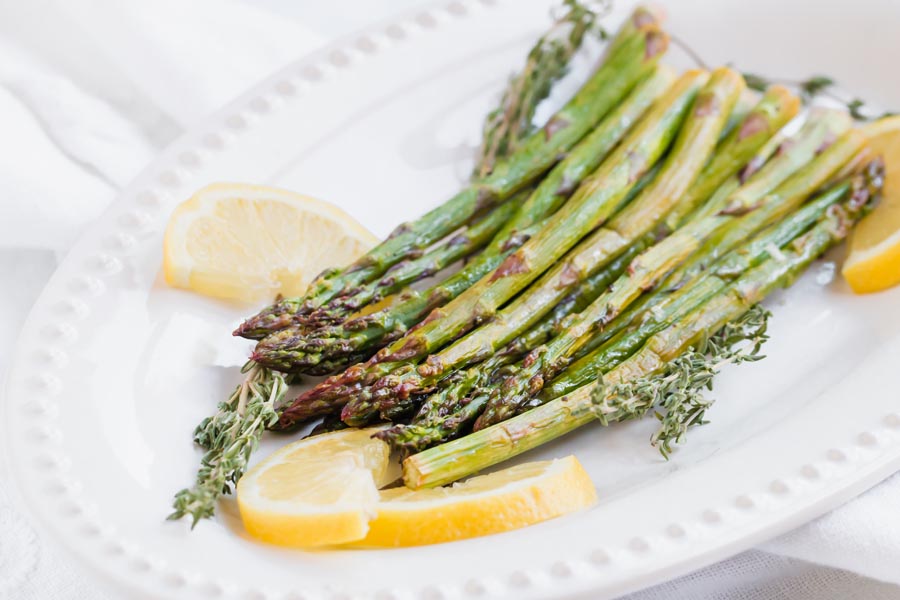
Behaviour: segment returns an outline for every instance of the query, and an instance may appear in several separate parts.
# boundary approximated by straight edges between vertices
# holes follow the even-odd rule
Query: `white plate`
[[[43,526],[106,581],[153,598],[548,598],[582,594],[595,599],[611,597],[714,562],[805,522],[857,494],[900,467],[900,419],[897,396],[900,349],[900,291],[855,298],[840,281],[823,286],[817,267],[788,292],[770,301],[775,313],[768,359],[723,375],[709,426],[698,429],[667,464],[648,445],[651,421],[610,428],[590,427],[526,456],[528,460],[576,453],[592,475],[603,500],[590,511],[507,534],[432,547],[387,551],[291,552],[255,543],[242,534],[232,504],[223,505],[220,518],[190,530],[187,522],[164,522],[173,493],[192,481],[200,453],[190,443],[192,427],[232,389],[247,345],[227,334],[248,308],[237,308],[164,287],[159,276],[161,234],[171,208],[198,187],[213,180],[268,182],[326,198],[343,206],[380,235],[456,190],[490,98],[544,24],[548,2],[483,2],[472,0],[439,6],[353,36],[267,80],[164,153],[75,248],[45,290],[24,327],[3,406],[3,441],[22,498]],[[900,55],[900,40],[893,33],[900,5],[886,0],[830,9],[815,1],[681,2],[671,8],[671,29],[714,62],[734,61],[747,68],[790,76],[827,71],[870,99],[900,101],[891,58]],[[272,436],[258,454],[265,455],[285,439]]]

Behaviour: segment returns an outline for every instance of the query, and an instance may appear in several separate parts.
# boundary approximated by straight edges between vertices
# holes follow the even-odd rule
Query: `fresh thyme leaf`
[[[612,421],[639,419],[652,410],[660,424],[650,441],[667,460],[675,443],[682,443],[689,427],[705,424],[705,414],[713,401],[706,398],[703,391],[712,390],[714,376],[726,365],[755,361],[765,358],[760,353],[761,347],[768,338],[767,325],[770,313],[757,304],[737,321],[727,324],[717,333],[668,363],[662,372],[631,381],[608,386],[601,379],[592,396],[595,416],[605,425]]]
[[[870,121],[877,120],[893,116],[895,116],[897,113],[893,111],[886,111],[876,115],[873,115],[866,112],[866,104],[861,98],[854,98],[846,103],[846,106],[851,116],[858,121]]]
[[[834,80],[826,76],[818,75],[810,78],[799,83],[798,86],[808,100],[809,100],[821,94],[830,88],[835,84]]]
[[[550,95],[553,84],[567,74],[572,56],[578,51],[587,35],[592,35],[602,40],[608,39],[608,34],[598,21],[611,11],[612,0],[601,0],[589,3],[578,0],[564,0],[554,19],[553,27],[538,40],[529,53],[524,68],[510,79],[502,95],[499,106],[487,115],[482,130],[482,142],[477,155],[473,177],[482,177],[490,173],[498,160],[512,152],[522,140],[536,129],[533,119],[539,104]]]
[[[203,518],[208,518],[213,515],[216,501],[220,495],[230,493],[245,471],[251,454],[258,446],[262,432],[278,420],[277,407],[286,395],[288,382],[284,374],[263,367],[251,361],[244,366],[245,379],[234,391],[228,401],[221,403],[216,414],[203,420],[194,431],[194,441],[205,450],[194,487],[180,490],[176,495],[173,504],[174,511],[169,516],[169,520],[177,520],[189,514],[192,518],[192,528]]]
[[[887,111],[877,115],[868,114],[865,110],[867,104],[859,97],[849,100],[833,91],[836,84],[832,78],[821,75],[814,76],[808,79],[800,81],[777,79],[771,79],[752,73],[743,73],[748,88],[758,91],[763,91],[769,86],[775,83],[779,83],[797,88],[800,92],[803,102],[807,104],[817,97],[826,96],[843,104],[853,118],[859,121],[871,121],[896,115],[894,111]]]
[[[742,74],[746,83],[748,88],[759,92],[763,92],[772,84],[769,80],[759,75],[752,73],[746,72]]]
[[[822,75],[816,75],[804,80],[800,80],[774,79],[753,73],[745,72],[742,74],[747,84],[748,88],[761,92],[766,90],[770,85],[777,83],[790,86],[798,89],[803,99],[806,104],[819,95],[830,94],[831,87],[835,86],[835,82],[832,78]]]

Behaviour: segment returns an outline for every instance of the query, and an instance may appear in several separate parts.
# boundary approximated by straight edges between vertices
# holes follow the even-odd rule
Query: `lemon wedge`
[[[900,284],[900,116],[885,118],[866,125],[862,130],[869,138],[869,148],[884,159],[886,175],[882,198],[875,210],[857,225],[852,235],[849,254],[843,265],[842,273],[854,292],[859,293],[877,292]]]
[[[364,538],[379,501],[378,487],[387,483],[390,450],[387,444],[370,436],[378,429],[352,429],[308,438],[292,443],[277,451],[245,474],[237,484],[237,501],[245,529],[253,536],[268,543],[294,547],[314,547],[338,544]]]
[[[403,487],[383,490],[377,508],[377,515],[369,524],[368,535],[353,546],[384,547],[412,546],[439,543],[493,534],[520,528],[589,507],[597,501],[596,491],[589,476],[574,455],[557,460],[526,463],[489,474],[475,477],[449,487],[413,490]]]
[[[379,428],[343,430],[294,442],[272,454],[241,477],[237,487],[237,502],[246,531],[254,537],[272,544],[301,548],[342,545],[373,547],[393,547],[432,544],[492,534],[527,526],[591,506],[598,499],[591,479],[574,456],[556,460],[522,464],[442,488],[413,490],[403,487],[378,489],[397,479],[399,467],[391,462],[388,444],[371,437]]]
[[[326,268],[345,265],[353,261],[377,243],[377,239],[345,212],[331,204],[291,192],[266,186],[231,183],[218,183],[203,188],[176,208],[169,220],[164,240],[163,270],[167,284],[212,296],[249,302],[271,298],[280,293],[286,296],[300,296],[314,277]]]

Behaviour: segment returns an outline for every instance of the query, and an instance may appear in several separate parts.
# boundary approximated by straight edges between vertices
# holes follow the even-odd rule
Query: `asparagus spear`
[[[382,437],[405,452],[414,452],[453,437],[479,415],[490,394],[479,391],[480,385],[472,382],[491,381],[497,371],[510,362],[510,358],[521,356],[546,338],[549,332],[541,331],[547,324],[546,319],[543,324],[535,327],[528,334],[515,339],[499,354],[503,357],[491,358],[470,369],[462,380],[443,385],[424,402],[420,413],[409,427],[401,425],[386,430]],[[734,111],[730,117],[728,138],[720,144],[726,153],[729,145],[734,145],[736,139],[745,138],[757,131],[776,129],[793,117],[800,101],[779,87],[769,90],[756,106],[743,109],[741,117],[735,120]],[[776,135],[763,145],[757,155],[748,160],[739,173],[730,178],[735,181],[734,187],[728,187],[728,194],[761,166],[780,144],[781,138]],[[717,164],[737,164],[734,159],[719,156],[698,180],[687,194],[687,206],[694,206],[718,181],[707,173],[718,170]],[[621,262],[623,267],[639,252],[648,246],[656,236],[650,233],[646,242],[636,244],[614,262]],[[597,274],[604,277],[609,273],[622,272],[616,268],[610,268]],[[569,303],[564,300],[553,310],[556,314]],[[597,292],[589,297],[596,298]]]
[[[478,152],[472,178],[476,180],[488,176],[497,160],[511,153],[523,139],[534,132],[533,118],[536,108],[549,94],[554,83],[568,72],[568,63],[581,46],[586,34],[594,31],[601,36],[606,34],[597,22],[600,15],[576,0],[564,0],[565,12],[556,19],[551,29],[538,40],[527,56],[525,67],[511,79],[503,93],[500,105],[488,114],[483,127],[482,142]],[[271,307],[261,314],[259,320],[269,319],[267,326],[255,326],[250,321],[237,330],[235,334],[252,339],[260,339],[277,328],[291,324],[300,304],[299,299],[288,299],[277,309]],[[373,292],[377,283],[366,286],[350,300],[339,298],[344,311],[330,311],[320,319],[311,319],[316,324],[327,323],[360,308],[373,299],[390,293],[380,286]],[[437,255],[403,262],[405,269],[415,276],[409,282],[432,275],[447,258]],[[403,288],[402,279],[391,268],[385,278],[397,283],[390,287]],[[446,253],[456,256],[449,247]]]
[[[316,307],[356,286],[382,274],[395,263],[451,233],[481,211],[505,199],[539,176],[556,162],[559,156],[569,150],[645,76],[667,45],[667,37],[653,24],[622,41],[620,46],[565,106],[553,116],[541,130],[529,136],[512,155],[496,163],[490,174],[467,187],[451,199],[412,222],[401,225],[384,241],[348,267],[326,271],[315,280],[305,297],[305,305]]]
[[[650,235],[613,262],[608,268],[585,280],[578,289],[557,305],[552,312],[525,334],[514,340],[501,350],[483,362],[465,371],[461,371],[441,382],[440,387],[428,396],[409,425],[399,424],[376,433],[377,437],[389,443],[405,456],[456,436],[461,429],[471,423],[480,413],[488,394],[483,391],[501,379],[506,366],[516,362],[528,351],[551,338],[557,331],[566,316],[584,309],[624,271],[633,258],[651,243]]]
[[[772,86],[752,110],[747,112],[739,127],[735,126],[721,145],[721,150],[666,220],[666,230],[673,230],[675,223],[709,195],[720,181],[716,174],[742,167],[740,182],[758,168],[757,161],[764,161],[764,157],[749,157],[759,142],[793,117],[799,107],[799,99],[781,86]],[[336,341],[332,344],[339,349],[330,353],[331,360],[347,348],[359,349],[374,337],[385,340],[388,331],[402,330],[420,319],[432,308],[425,299],[451,295],[429,292],[411,294],[406,306],[413,309],[404,311],[395,303],[380,310],[371,310],[352,322],[351,329],[363,329],[355,335],[338,326],[331,335]],[[608,150],[615,139],[613,135],[604,136],[601,127],[573,151],[569,158],[553,170],[521,213],[545,214],[556,207],[535,210],[539,207],[549,207],[554,200],[558,203],[565,197],[563,190],[569,189],[597,164],[602,156],[600,149]],[[499,263],[504,245],[508,247],[511,241],[523,237],[518,230],[532,223],[513,221],[494,241],[484,255],[457,277],[448,282],[447,288],[464,289],[474,283],[475,278],[463,276],[473,272],[479,277]],[[647,80],[604,125],[616,124],[618,132],[640,114],[672,75],[667,71]],[[264,312],[257,319],[246,322],[242,335],[256,339],[262,334],[288,326],[290,320],[259,321],[273,318]],[[291,347],[300,341],[300,332],[284,332],[272,340],[272,347]],[[266,363],[273,367],[287,369],[300,357],[293,355],[280,364],[273,358]],[[402,326],[387,315],[406,312]],[[591,155],[597,158],[594,164],[586,164]],[[284,300],[285,304],[297,305],[297,300]],[[318,356],[312,361],[330,359]],[[276,317],[284,314],[275,309]]]
[[[681,222],[733,175],[748,166],[761,148],[774,134],[797,114],[800,104],[800,99],[782,86],[771,86],[756,106],[722,144],[724,150],[716,153],[711,164],[701,175],[682,200],[665,216],[664,225],[666,231],[674,231]],[[740,151],[724,151],[728,148],[739,149]],[[722,178],[721,173],[729,174]]]
[[[679,321],[693,309],[719,292],[732,281],[804,233],[817,222],[820,227],[829,227],[832,217],[828,210],[837,202],[856,220],[871,208],[870,198],[880,186],[883,169],[877,162],[872,162],[865,174],[837,184],[782,222],[772,226],[764,233],[719,260],[706,275],[697,279],[668,297],[642,319],[610,340],[594,353],[571,365],[524,408],[529,409],[569,393],[593,381],[631,356],[650,336]],[[491,397],[491,386],[496,386],[501,377],[496,374],[484,385],[479,385],[478,377],[485,378],[485,369],[480,365],[466,371],[462,381],[453,383],[432,396],[423,404],[422,412],[429,408],[424,418],[416,418],[411,425],[397,425],[378,434],[406,456],[456,437],[481,414]]]
[[[816,168],[826,169],[829,162],[832,166],[832,181],[836,174],[840,174],[846,166],[864,147],[866,140],[864,135],[859,130],[849,130],[829,144],[834,138],[829,139],[819,148],[819,152],[813,164],[807,165],[790,179],[798,186],[802,186],[800,174],[806,170]],[[725,229],[706,242],[704,250],[673,273],[666,285],[672,288],[677,288],[694,275],[706,269],[710,263],[742,241],[744,236],[740,229]],[[768,224],[781,219],[799,206],[799,199],[791,194],[785,193],[784,198],[793,198],[792,201],[770,203],[748,215],[748,221],[752,222],[752,227],[757,230]],[[840,123],[847,123],[842,119],[834,120],[826,118],[831,124],[827,131],[835,132]],[[748,188],[744,187],[739,193],[747,193]],[[760,175],[767,170],[763,168]]]
[[[621,410],[621,405],[606,405],[602,396],[598,401],[592,398],[596,389],[602,385],[614,387],[660,371],[671,361],[702,340],[707,334],[738,318],[776,289],[790,284],[812,261],[833,244],[844,239],[854,220],[841,210],[835,210],[826,224],[817,226],[799,238],[778,258],[769,259],[749,271],[720,293],[679,321],[651,337],[637,353],[606,374],[603,385],[595,383],[583,386],[566,396],[549,402],[506,421],[407,458],[403,463],[404,484],[413,489],[443,485],[503,461],[561,436],[594,420],[599,413],[607,423],[632,416],[635,410]]]
[[[263,426],[268,426],[270,413],[277,410],[286,392],[286,380],[281,374],[261,367],[251,360],[244,368],[248,375],[238,389],[242,393],[221,405],[218,414],[200,424],[195,435],[195,441],[208,448],[194,489],[181,491],[176,498],[174,519],[188,512],[193,515],[195,524],[199,518],[211,516],[218,494],[228,491],[228,481],[235,482],[241,475],[247,459],[255,446]],[[633,24],[627,24],[615,42],[620,46],[626,46],[625,41],[642,36],[636,17]],[[266,317],[277,321],[279,309],[285,306],[290,314],[301,310],[300,302],[288,303],[266,311]],[[640,77],[633,74],[622,75],[617,82],[612,75],[613,84],[627,86],[626,80],[632,76],[636,82]],[[365,357],[358,351],[343,359],[361,360]],[[568,123],[555,122],[556,129],[567,129]],[[322,361],[318,367],[329,370],[328,361]],[[649,45],[644,46],[644,55],[651,54]],[[251,401],[247,402],[248,390],[252,390]],[[554,132],[547,130],[548,137],[556,137]],[[581,110],[581,115],[588,114],[591,110]],[[644,41],[650,41],[649,32]],[[656,19],[652,15],[650,20],[655,23]],[[629,68],[626,60],[622,64]]]
[[[667,45],[667,38],[656,27],[658,21],[651,11],[636,12],[616,37],[616,49],[568,103],[549,120],[542,130],[529,135],[510,156],[501,156],[499,161],[491,165],[491,174],[475,181],[442,205],[430,211],[415,221],[399,226],[390,237],[347,268],[328,270],[317,277],[304,297],[280,302],[264,310],[237,332],[239,336],[245,330],[259,336],[261,328],[285,323],[380,275],[392,265],[439,240],[464,224],[480,211],[506,198],[536,178],[554,163],[596,124],[639,81],[646,75]],[[652,16],[649,23],[638,29],[632,23],[640,13]]]
[[[380,279],[362,286],[356,291],[334,299],[327,305],[310,314],[310,321],[316,324],[333,324],[335,320],[340,320],[372,302],[398,292],[410,284],[434,275],[457,261],[466,257],[486,245],[514,214],[518,206],[511,200],[493,210],[461,232],[449,238],[439,247],[417,258],[408,259],[395,264]]]
[[[565,368],[575,353],[591,341],[597,329],[602,330],[645,290],[651,287],[666,272],[693,253],[696,259],[706,255],[697,253],[702,242],[719,233],[736,243],[752,231],[759,229],[772,214],[786,214],[786,207],[795,207],[826,182],[860,149],[861,142],[858,136],[845,136],[841,142],[785,181],[770,193],[762,197],[760,192],[770,187],[772,179],[783,178],[782,162],[789,166],[803,151],[783,155],[782,160],[771,163],[746,184],[719,204],[715,199],[686,225],[646,252],[631,265],[627,274],[622,276],[605,295],[600,297],[586,310],[573,319],[566,330],[545,346],[534,350],[524,361],[521,369],[492,394],[492,398],[476,425],[476,429],[501,421],[516,413],[525,403],[541,391],[545,382]],[[763,216],[746,214],[758,208]]]
[[[492,229],[487,246],[503,231],[521,210],[523,204],[533,193],[530,187],[513,194],[509,200],[419,257],[412,257],[394,265],[383,277],[362,285],[346,295],[335,298],[325,305],[314,309],[303,308],[303,298],[282,298],[244,321],[233,331],[233,335],[258,341],[268,338],[301,340],[315,332],[336,330],[342,322],[351,321],[381,311],[395,310],[399,306],[401,298],[399,281],[406,280],[408,284],[430,276],[461,258],[469,257],[464,252],[475,249],[474,238],[482,252],[471,257],[476,261],[489,250],[482,239],[487,229]],[[370,356],[373,352],[366,352],[361,344],[352,354]],[[315,374],[313,368],[321,365],[310,360],[306,374]],[[272,360],[268,366],[290,372],[289,365],[277,366]],[[321,358],[323,363],[339,358],[340,354]],[[529,235],[532,231],[526,228],[521,235]],[[501,221],[498,229],[493,229],[497,221]]]
[[[741,197],[746,201],[753,198],[762,198],[792,174],[809,162],[832,141],[850,127],[850,120],[844,111],[816,111],[796,136],[777,145],[777,155],[769,162],[763,165],[764,158],[775,151],[771,143],[767,143],[759,154],[736,176],[727,181],[716,192],[692,217],[697,218],[718,212],[732,202],[741,202]],[[740,243],[747,237],[786,213],[778,208],[779,202],[773,202],[743,219],[740,225],[736,223],[731,226],[739,232],[730,236],[724,231],[705,244],[703,248],[676,270],[659,286],[662,291],[656,294],[642,297],[622,317],[611,324],[587,343],[579,354],[583,355],[591,352],[614,336],[633,319],[634,315],[656,302],[669,290],[676,289],[706,269],[710,263]],[[741,196],[731,199],[740,188]],[[780,136],[772,139],[777,142]]]
[[[584,276],[600,268],[627,248],[634,240],[650,231],[697,175],[713,148],[730,111],[744,85],[739,74],[728,69],[718,69],[698,99],[694,110],[661,172],[646,191],[616,215],[609,227],[622,230],[624,236],[614,229],[600,229],[614,232],[614,238],[595,246],[596,232],[565,259],[554,266],[532,287],[508,306],[493,320],[439,353],[431,356],[417,370],[410,366],[377,382],[372,388],[372,394],[357,393],[344,409],[344,418],[356,422],[372,412],[373,406],[380,410],[408,394],[429,386],[450,371],[485,358],[532,325],[569,291]],[[490,281],[477,287],[469,303],[458,307],[480,317],[491,316],[497,305],[488,291],[495,282]],[[429,349],[443,340],[440,332],[426,339],[417,331],[407,338],[406,343],[419,343]],[[590,181],[605,183],[609,176],[600,170]],[[523,254],[521,264],[532,266],[533,258]],[[436,324],[443,325],[447,321],[442,317]],[[501,303],[510,296],[499,295]],[[520,277],[530,282],[527,272]],[[622,228],[630,223],[630,231]]]
[[[593,262],[595,268],[601,267],[635,237],[635,232],[651,231],[655,223],[644,220],[644,206],[672,205],[679,198],[674,194],[666,194],[666,186],[657,189],[658,196],[647,195],[643,203],[616,216],[608,228],[601,228],[585,241],[567,261],[546,274],[529,291],[529,296],[518,299],[503,311],[503,315],[477,332],[493,339],[505,340],[515,334],[504,330],[504,323],[517,322],[539,314],[560,299],[556,291],[567,289],[564,277],[572,278],[573,266]],[[742,164],[734,156],[750,157],[776,129],[793,116],[796,109],[796,99],[777,90],[763,98],[757,109],[750,113],[742,126],[745,135],[735,135],[722,144],[721,150],[704,170],[690,189],[682,198],[687,202],[694,204],[709,194],[724,179],[732,175]],[[478,352],[478,348],[493,349],[480,344],[470,344],[471,338],[464,338],[429,362],[453,365],[483,358]],[[634,232],[624,240],[616,229]],[[543,296],[532,297],[535,290],[548,292]],[[664,213],[667,207],[661,206],[655,212]]]
[[[345,368],[349,365],[368,359],[374,351],[363,350],[347,355],[339,355],[333,358],[324,357],[314,365],[306,367],[305,372],[311,375],[328,375]],[[384,310],[388,310],[397,305],[407,293],[391,296],[375,305],[371,305],[365,309],[369,314]],[[645,188],[655,175],[660,165],[656,165],[652,170],[639,180],[622,204],[626,204]],[[516,234],[529,238],[542,224],[538,224]],[[597,285],[601,285],[598,277]],[[601,284],[608,285],[611,281]],[[588,281],[588,286],[592,285]]]
[[[619,356],[630,354],[640,342],[661,327],[678,318],[680,313],[672,311],[681,310],[706,296],[711,288],[723,284],[722,277],[733,277],[766,256],[769,250],[781,246],[783,235],[808,225],[809,220],[820,214],[834,199],[841,187],[837,185],[796,213],[787,217],[783,223],[772,225],[766,235],[756,238],[747,246],[731,252],[710,267],[713,257],[703,252],[699,253],[687,278],[677,273],[675,278],[683,281],[671,286],[663,285],[663,290],[651,297],[649,302],[640,303],[617,323],[618,327],[612,327],[589,346],[590,350],[543,390],[540,395],[542,401],[558,397],[594,378]],[[759,225],[759,218],[742,217],[740,228],[745,236],[750,236]],[[851,212],[854,194],[849,202]],[[684,279],[691,280],[685,286]],[[876,164],[870,163],[869,168]]]
[[[709,274],[682,288],[648,315],[649,319],[634,331],[625,332],[613,338],[593,356],[589,368],[582,364],[576,380],[570,379],[566,382],[569,388],[586,383],[635,350],[643,339],[682,316],[679,312],[690,308],[726,285],[723,274],[738,274],[769,255],[770,249],[779,247],[805,229],[830,206],[847,195],[851,187],[850,181],[835,187],[774,227],[772,231],[728,254],[721,272],[714,266]],[[603,323],[621,302],[623,293],[618,293],[632,284],[634,277],[616,283],[607,298],[602,296],[584,312],[563,332],[543,348],[538,348],[526,358],[523,368],[510,377],[494,392],[488,405],[476,424],[477,429],[502,421],[516,413],[543,390],[543,382],[563,371],[568,364],[566,359],[587,341],[592,323]],[[723,222],[730,217],[723,215],[704,216],[680,230],[636,260],[644,262],[640,275],[646,277],[647,269],[652,269],[653,255],[670,254],[663,246],[673,246],[670,241],[683,236],[696,225],[702,228],[716,220]],[[819,182],[831,175],[823,173],[819,181],[808,179],[809,189],[816,189]],[[749,220],[743,218],[731,217],[738,228]],[[558,389],[547,395],[552,398],[561,395]],[[777,189],[774,194],[776,200],[783,201]],[[790,180],[783,185],[790,186]]]
[[[519,408],[543,389],[543,384],[567,366],[572,355],[588,341],[595,330],[604,328],[645,291],[653,288],[659,279],[698,249],[703,241],[728,222],[737,219],[741,211],[752,210],[752,206],[743,205],[727,213],[718,214],[695,222],[675,232],[637,257],[609,290],[583,311],[573,316],[565,329],[551,341],[536,348],[527,355],[516,372],[508,377],[494,390],[484,411],[475,423],[476,430],[504,420],[518,412]]]
[[[214,514],[215,503],[221,493],[229,493],[243,473],[250,455],[257,446],[262,432],[277,420],[279,410],[288,388],[289,378],[279,372],[265,368],[251,360],[242,367],[245,378],[228,400],[220,405],[216,414],[203,420],[195,429],[193,441],[206,450],[194,486],[176,493],[171,519],[178,519],[189,514],[192,518],[192,528],[202,518],[208,518]],[[495,227],[491,219],[503,221],[509,216],[505,205],[481,221],[483,227]],[[369,356],[353,355],[350,359],[363,360]],[[511,207],[516,206],[514,198],[506,204]],[[326,362],[321,367],[334,372]],[[468,240],[475,239],[470,230]]]
[[[866,202],[880,186],[881,166],[874,160],[865,174],[841,181],[780,223],[776,223],[756,238],[747,230],[750,241],[726,255],[688,285],[667,296],[661,292],[665,299],[642,317],[637,317],[629,328],[615,336],[593,353],[572,364],[556,379],[543,389],[538,397],[524,404],[524,408],[531,408],[563,395],[594,380],[630,356],[652,335],[683,318],[685,314],[721,290],[732,280],[759,263],[809,229],[811,225],[830,219],[828,209],[838,201],[855,220],[872,206]],[[407,455],[456,437],[481,414],[490,399],[492,388],[500,382],[502,369],[497,369],[487,378],[485,365],[504,355],[496,355],[488,361],[468,370],[460,383],[454,382],[429,398],[422,406],[423,419],[418,417],[408,426],[398,425],[388,429],[379,436]],[[504,368],[510,362],[503,361]]]
[[[343,374],[328,380],[312,391],[312,395],[326,394],[341,397],[347,385],[367,381],[374,383],[381,376],[404,364],[412,364],[432,350],[468,329],[477,321],[491,316],[501,304],[517,293],[554,262],[592,228],[606,219],[615,209],[634,184],[660,157],[675,136],[706,76],[705,72],[691,71],[683,75],[652,109],[650,113],[602,165],[575,193],[546,226],[521,247],[507,257],[495,270],[440,310],[433,311],[429,317],[403,338],[383,349],[366,363],[352,367]],[[357,394],[353,411],[343,414],[348,423],[354,424],[373,415],[377,407],[361,404],[368,399]],[[708,127],[701,127],[713,118],[694,123],[689,138],[692,142],[698,131],[708,133]]]
[[[492,251],[489,247],[472,265],[426,293],[408,292],[413,300],[407,303],[401,299],[401,308],[393,307],[386,311],[377,311],[346,323],[340,329],[345,333],[333,340],[340,344],[339,354],[352,351],[358,347],[357,340],[346,338],[346,331],[355,328],[358,321],[361,328],[371,330],[373,321],[380,320],[379,329],[386,327],[384,322],[393,323],[396,316],[401,319],[410,307],[414,317],[413,324],[426,314],[422,309],[430,306],[439,306],[447,300],[472,287],[485,272],[490,272],[483,267],[492,267],[500,261],[488,262]],[[668,71],[657,71],[625,104],[612,120],[604,124],[596,133],[605,135],[590,136],[591,149],[596,149],[595,141],[607,138],[603,144],[605,153],[643,110],[633,109],[647,106],[672,76]],[[567,193],[560,185],[569,186],[566,178],[582,170],[585,161],[593,160],[594,153],[580,152],[580,147],[538,189],[523,208],[522,218],[513,220],[523,223],[531,222],[534,208],[545,210],[550,204],[560,202],[554,198]],[[328,390],[338,379],[334,378],[299,398],[282,421],[285,427],[325,410],[327,403],[319,400],[329,400],[343,395],[343,389]],[[295,350],[272,350],[262,343],[254,357],[268,364],[285,368],[295,365],[299,357],[308,358],[310,352]],[[349,384],[353,384],[354,372],[360,375],[360,367],[354,367],[341,376]],[[517,223],[513,223],[505,232],[511,235],[506,244],[515,240],[518,234],[516,228]],[[297,342],[297,338],[285,341],[286,332],[275,334],[288,346]],[[316,407],[316,413],[307,415],[305,407],[306,403]],[[319,342],[327,344],[327,340],[318,339],[308,344],[313,347]],[[668,115],[665,121],[671,126],[672,116]],[[424,299],[424,303],[418,302],[415,298]],[[405,326],[401,323],[398,328],[402,330]],[[392,324],[387,330],[394,329]]]
[[[251,334],[255,340],[289,325],[301,318],[305,310],[314,309],[300,297],[282,301],[262,311],[234,333],[238,335]],[[612,64],[613,54],[623,54],[619,50],[627,49],[628,44],[649,33],[648,29],[658,24],[659,20],[653,11],[640,7],[619,31],[612,45],[618,51],[608,53],[606,64],[599,70],[613,73],[617,65]],[[505,95],[507,99],[514,94],[515,90],[510,86]],[[523,95],[517,100],[517,104],[528,104]],[[525,95],[528,88],[523,89],[517,90]],[[639,52],[632,48],[630,52],[635,55]],[[645,55],[650,47],[645,45],[644,49]],[[495,167],[492,162],[491,171]]]
[[[260,344],[257,352],[265,363],[285,369],[307,368],[323,360],[332,360],[352,352],[389,342],[423,319],[429,312],[457,296],[499,265],[503,258],[528,239],[532,230],[560,207],[584,178],[593,171],[640,117],[671,84],[675,77],[671,69],[658,67],[626,99],[623,103],[590,134],[574,148],[570,155],[552,170],[483,252],[457,274],[424,291],[407,291],[399,297],[369,308],[362,314],[352,316],[342,325],[308,334],[302,327],[278,332]]]
[[[584,235],[608,218],[641,175],[658,160],[675,138],[707,76],[703,71],[691,71],[684,74],[648,116],[614,153],[575,193],[570,201],[560,209],[553,221],[507,258],[494,272],[448,306],[422,327],[378,355],[379,362],[408,361],[425,355],[471,327],[474,323],[492,317],[499,306],[518,292],[558,259]],[[692,118],[688,120],[674,156],[687,158],[686,148],[703,149],[711,147],[724,121],[722,104],[730,111],[729,94],[738,86],[739,74],[731,79],[722,71],[716,74],[715,82],[702,96]],[[657,177],[651,187],[655,190],[668,183],[671,176],[668,172]],[[682,168],[679,173],[687,172],[693,177],[691,170]],[[670,156],[666,165],[675,165]]]

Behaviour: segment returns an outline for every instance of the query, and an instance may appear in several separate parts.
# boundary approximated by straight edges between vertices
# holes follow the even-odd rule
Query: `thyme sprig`
[[[578,0],[564,0],[560,10],[554,15],[554,25],[546,34],[540,37],[530,51],[524,69],[510,79],[497,107],[487,115],[482,132],[482,142],[477,154],[473,178],[483,177],[492,171],[497,160],[513,151],[520,141],[535,130],[534,117],[538,105],[549,96],[554,83],[563,77],[568,71],[571,58],[579,49],[588,33],[604,40],[609,36],[598,21],[610,12],[613,0],[599,0],[589,3]]]
[[[651,438],[651,443],[667,460],[674,444],[683,442],[688,428],[706,423],[705,414],[714,401],[705,397],[704,392],[712,390],[714,377],[726,365],[757,361],[765,357],[759,351],[768,338],[767,331],[769,311],[756,304],[740,319],[727,324],[718,332],[668,363],[662,372],[629,382],[607,385],[601,379],[592,396],[595,416],[605,425],[612,421],[639,419],[652,410],[661,424]]]
[[[853,118],[860,121],[869,121],[891,116],[897,113],[889,111],[878,114],[874,114],[867,109],[865,101],[857,97],[849,98],[836,90],[838,86],[833,78],[823,75],[815,75],[807,79],[799,80],[769,78],[754,73],[742,73],[749,88],[759,91],[763,91],[770,85],[778,83],[792,87],[798,90],[804,102],[808,103],[817,97],[827,97],[844,105]]]
[[[173,504],[174,511],[169,516],[169,520],[177,520],[190,513],[192,519],[192,528],[203,518],[211,517],[215,509],[215,504],[220,495],[230,493],[246,469],[250,455],[258,446],[263,431],[278,420],[277,408],[287,394],[288,382],[283,373],[264,368],[252,361],[248,361],[242,369],[245,379],[235,390],[227,401],[220,403],[216,414],[203,420],[194,430],[194,442],[206,450],[194,486],[180,491],[176,494]]]
[[[834,79],[825,75],[814,75],[806,79],[774,78],[750,72],[742,72],[743,76],[748,88],[763,93],[770,85],[779,84],[794,88],[798,91],[804,104],[808,104],[817,97],[826,97],[844,105],[852,117],[859,121],[871,121],[899,114],[894,111],[886,111],[879,114],[875,114],[868,110],[865,101],[855,96],[850,97],[836,90],[838,86]],[[709,69],[708,65],[701,55],[682,39],[672,36],[672,42],[681,48],[690,59],[700,68]]]

